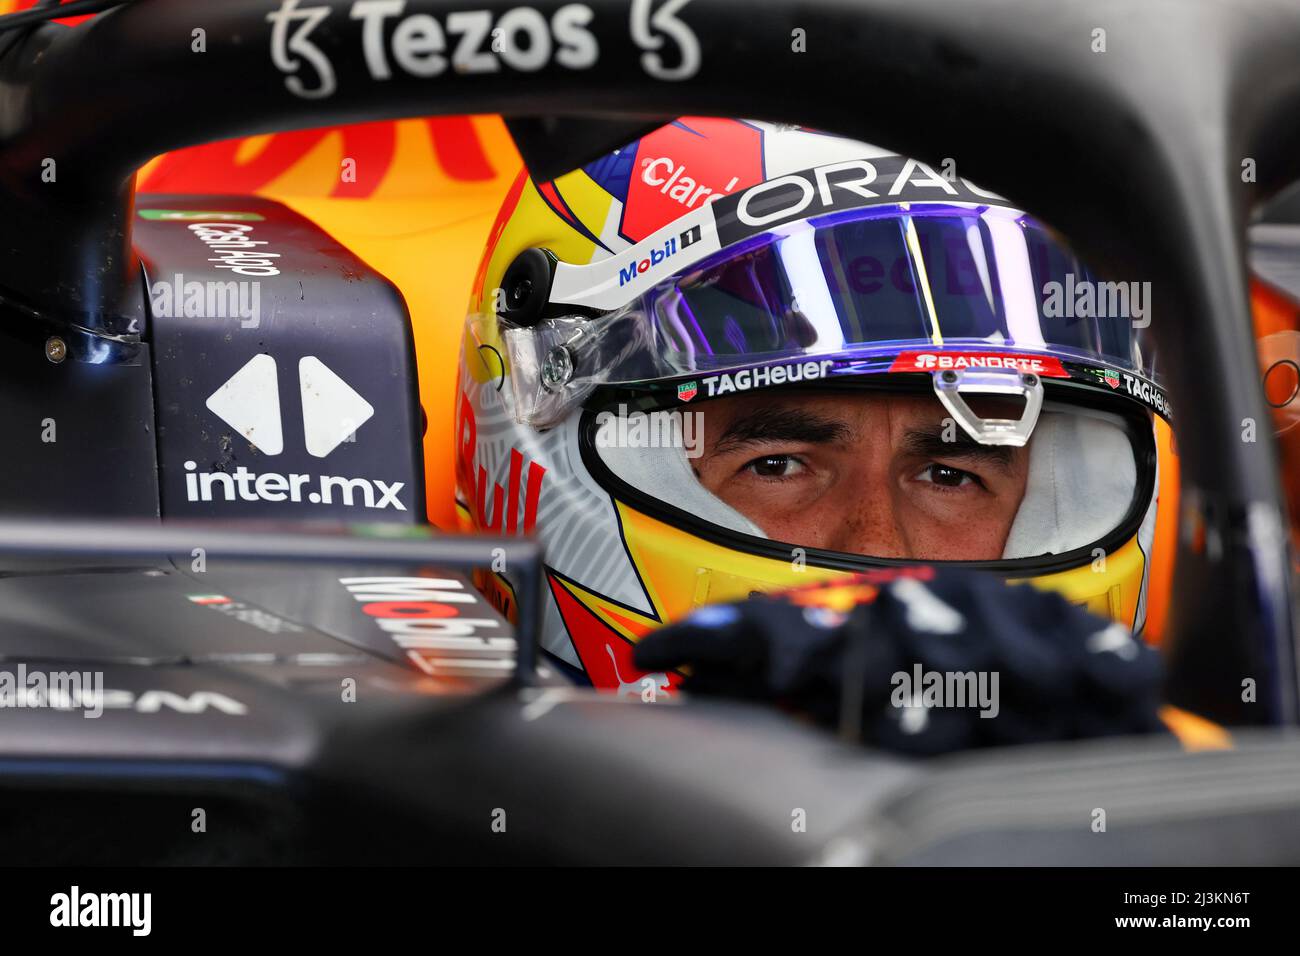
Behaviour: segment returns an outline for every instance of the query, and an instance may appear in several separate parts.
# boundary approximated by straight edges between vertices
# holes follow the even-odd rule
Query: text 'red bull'
[[[535,526],[540,496],[546,468],[535,461],[528,461],[526,485],[522,480],[525,458],[517,449],[511,448],[507,487],[503,488],[499,482],[492,482],[492,518],[488,518],[486,502],[489,481],[486,468],[480,464],[475,470],[477,426],[473,409],[467,395],[463,394],[461,398],[459,431],[461,438],[458,469],[462,483],[471,489],[477,526],[482,531],[502,532],[502,519],[504,511],[504,533],[512,535],[519,533],[519,503],[522,489],[524,497],[522,534],[530,534]]]

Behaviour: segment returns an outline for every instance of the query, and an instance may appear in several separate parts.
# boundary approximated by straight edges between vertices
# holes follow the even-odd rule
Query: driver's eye
[[[973,480],[973,476],[969,473],[959,469],[936,463],[925,468],[918,477],[944,487],[959,487],[969,480]]]
[[[797,464],[790,455],[771,455],[758,458],[749,463],[747,467],[752,470],[756,476],[768,478],[778,478],[787,477],[797,470]]]

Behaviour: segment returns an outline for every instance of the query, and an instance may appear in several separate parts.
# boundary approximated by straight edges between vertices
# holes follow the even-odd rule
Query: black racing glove
[[[934,754],[975,747],[1166,731],[1158,716],[1162,671],[1159,655],[1123,627],[1078,608],[1059,594],[1004,583],[990,575],[959,569],[910,568],[874,571],[844,581],[769,595],[757,594],[740,603],[707,607],[643,639],[635,648],[635,665],[644,672],[686,667],[691,671],[681,688],[687,692],[777,703],[827,726],[846,728],[872,745],[909,753]]]

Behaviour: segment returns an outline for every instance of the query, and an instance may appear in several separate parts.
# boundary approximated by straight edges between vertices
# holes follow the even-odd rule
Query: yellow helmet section
[[[617,506],[627,550],[638,571],[646,591],[661,620],[670,621],[682,617],[701,605],[740,600],[755,592],[774,591],[810,583],[851,577],[851,572],[809,565],[803,549],[793,548],[788,559],[759,556],[709,542],[619,502]],[[1018,581],[1061,593],[1072,602],[1133,627],[1138,625],[1137,616],[1148,562],[1136,536],[1109,554],[1099,553],[1090,563],[1070,570]]]
[[[482,344],[499,348],[495,319],[498,308],[492,293],[501,288],[505,272],[518,255],[531,248],[547,249],[564,262],[583,263],[591,261],[601,249],[599,239],[583,223],[606,223],[615,205],[614,198],[590,179],[584,171],[576,170],[553,182],[538,184],[523,174],[513,185],[488,238],[488,245],[475,276],[469,303],[470,312],[481,317]],[[479,375],[471,363],[470,374]]]
[[[1097,615],[1114,619],[1136,629],[1141,623],[1138,616],[1144,577],[1149,562],[1135,536],[1110,554],[1098,552],[1089,564],[1054,574],[1043,575],[1021,581],[1009,579],[1012,583],[1029,583],[1043,589],[1058,592],[1074,603],[1083,606]]]
[[[702,605],[743,599],[755,591],[772,591],[818,581],[848,576],[848,572],[808,566],[796,549],[788,561],[743,552],[710,542],[647,515],[619,501],[617,507],[628,552],[639,572],[648,596],[664,620],[675,620]]]

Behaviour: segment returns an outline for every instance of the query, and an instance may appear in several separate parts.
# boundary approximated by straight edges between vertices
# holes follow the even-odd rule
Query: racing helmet
[[[1147,620],[1161,481],[1172,460],[1169,400],[1157,380],[1140,287],[1098,282],[1045,225],[953,172],[811,128],[688,116],[548,183],[521,174],[506,196],[475,279],[460,366],[455,427],[457,512],[465,530],[539,535],[545,547],[547,602],[542,640],[553,661],[619,693],[641,693],[646,679],[632,665],[632,646],[648,631],[707,605],[898,563],[959,560],[1055,590],[1140,632]],[[484,573],[479,585],[508,614],[517,606],[508,567]],[[974,462],[1013,474],[1006,495],[981,479]],[[806,444],[830,463],[799,463],[797,488],[781,484]],[[1002,511],[990,524],[971,496],[971,478]],[[663,690],[676,686],[679,674],[650,675]]]

